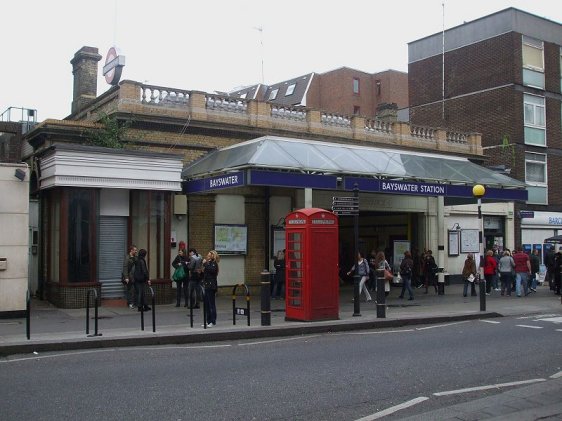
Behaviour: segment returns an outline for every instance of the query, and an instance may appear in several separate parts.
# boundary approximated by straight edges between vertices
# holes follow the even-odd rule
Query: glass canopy
[[[489,186],[524,188],[526,184],[471,162],[465,158],[413,151],[390,149],[269,136],[266,136],[214,151],[184,168],[181,176],[186,179],[194,179],[217,174],[227,171],[251,168],[273,169],[312,174],[347,175],[393,179],[414,180],[432,182],[470,185],[479,183]]]

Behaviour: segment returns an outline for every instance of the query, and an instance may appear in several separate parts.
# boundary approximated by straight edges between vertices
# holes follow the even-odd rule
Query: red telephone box
[[[317,208],[306,208],[291,213],[285,218],[286,240],[286,319],[306,321],[339,319],[338,241],[338,220],[336,215],[329,211]]]

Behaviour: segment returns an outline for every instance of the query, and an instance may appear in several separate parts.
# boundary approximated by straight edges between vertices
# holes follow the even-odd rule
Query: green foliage
[[[103,127],[99,129],[88,131],[86,135],[86,144],[94,146],[106,147],[107,148],[122,149],[124,146],[123,139],[125,133],[130,126],[130,122],[120,123],[115,117],[111,117],[106,114],[102,114],[99,122]]]
[[[515,145],[510,143],[509,135],[504,134],[502,139],[502,143],[501,146],[502,150],[510,150],[511,154],[512,165],[515,166]]]

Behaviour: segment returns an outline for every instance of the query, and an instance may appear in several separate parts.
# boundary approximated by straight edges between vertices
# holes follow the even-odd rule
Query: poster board
[[[471,252],[474,253],[479,252],[479,229],[461,229],[460,241],[461,245],[460,249],[461,253],[467,253]]]
[[[451,256],[457,256],[460,254],[459,247],[459,236],[460,232],[456,230],[451,230],[453,231],[448,231],[448,255]]]
[[[278,251],[286,249],[285,236],[285,228],[276,226],[271,226],[271,245],[270,256],[273,260],[276,256]]]
[[[214,249],[220,254],[247,254],[247,225],[221,224],[214,224]]]
[[[395,240],[393,243],[393,261],[394,271],[397,273],[404,257],[404,253],[406,250],[410,250],[410,241],[402,240]]]

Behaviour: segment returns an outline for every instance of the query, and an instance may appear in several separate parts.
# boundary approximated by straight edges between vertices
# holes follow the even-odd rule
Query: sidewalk
[[[31,310],[31,338],[26,340],[26,318],[12,319],[0,319],[0,356],[36,352],[128,346],[196,343],[226,340],[271,337],[350,330],[386,328],[418,324],[442,323],[461,320],[519,315],[548,314],[562,314],[561,297],[553,295],[548,286],[538,287],[537,292],[525,297],[502,297],[499,292],[492,291],[491,295],[486,297],[486,311],[481,313],[479,297],[462,297],[462,285],[446,286],[445,295],[440,296],[430,290],[429,294],[423,294],[423,289],[415,289],[415,300],[399,299],[400,289],[394,287],[386,301],[386,318],[377,318],[376,304],[361,301],[361,316],[353,317],[352,287],[346,285],[340,289],[340,320],[305,322],[285,321],[284,300],[271,301],[271,326],[261,326],[260,296],[254,296],[251,300],[251,326],[247,326],[247,317],[238,315],[233,326],[231,294],[224,294],[217,297],[217,326],[205,329],[201,326],[203,322],[202,309],[194,311],[194,328],[190,327],[187,308],[177,308],[173,305],[162,305],[156,307],[156,332],[152,332],[152,312],[144,312],[144,331],[141,330],[140,313],[127,307],[99,307],[98,331],[101,336],[86,336],[86,309],[59,309],[45,301],[33,300]],[[94,333],[94,310],[90,309],[90,335]],[[235,307],[246,307],[245,297],[239,296]]]

